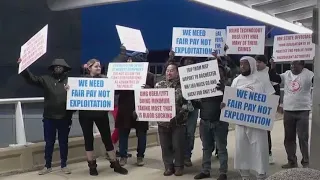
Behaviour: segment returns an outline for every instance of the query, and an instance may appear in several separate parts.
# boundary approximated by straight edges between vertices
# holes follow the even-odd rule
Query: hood
[[[197,61],[195,57],[181,57],[180,62],[180,66],[184,66],[184,61],[187,59],[191,59],[192,60],[192,64],[195,64]]]
[[[245,60],[249,60],[248,61],[250,65],[250,69],[251,71],[250,75],[251,75],[257,72],[256,60],[252,57],[248,56],[243,56],[240,60],[240,62]]]
[[[61,66],[66,68],[66,71],[70,71],[72,68],[68,65],[64,59],[55,59],[52,63],[48,68],[49,70],[53,70],[53,67],[56,66]]]

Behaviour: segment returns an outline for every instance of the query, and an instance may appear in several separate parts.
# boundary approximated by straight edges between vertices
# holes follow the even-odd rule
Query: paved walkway
[[[136,167],[134,164],[136,159],[134,158],[129,159],[126,167],[129,171],[129,175],[125,176],[116,174],[110,169],[109,164],[105,159],[100,158],[98,161],[98,169],[100,173],[98,177],[92,177],[88,175],[87,163],[86,162],[68,165],[72,171],[72,175],[65,175],[60,172],[58,168],[52,173],[44,176],[37,175],[37,172],[33,172],[7,177],[2,177],[1,180],[88,180],[94,179],[124,180],[129,178],[132,180],[137,180],[148,179],[155,180],[178,179],[192,179],[199,172],[201,167],[202,147],[200,139],[196,138],[195,147],[193,158],[194,166],[191,168],[186,168],[184,177],[165,177],[162,175],[163,171],[163,164],[161,158],[161,151],[160,147],[156,147],[148,148],[146,152],[146,159],[145,157],[146,165],[143,167]],[[281,165],[286,162],[286,156],[283,144],[283,121],[276,121],[272,132],[273,148],[273,152],[276,163],[270,166],[270,175],[281,170]],[[229,166],[228,180],[229,179],[239,180],[239,174],[233,168],[233,163],[235,139],[234,131],[231,131],[228,136]],[[218,169],[219,165],[217,159],[213,157],[212,160],[213,161],[212,179],[216,179],[218,175]],[[298,149],[298,158],[301,159],[300,153]]]

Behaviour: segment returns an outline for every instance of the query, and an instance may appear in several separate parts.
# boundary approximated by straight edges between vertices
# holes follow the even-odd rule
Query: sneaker
[[[191,159],[185,159],[184,161],[184,165],[187,167],[191,167],[193,165],[191,161]]]
[[[227,175],[225,174],[220,174],[218,179],[216,180],[227,180]]]
[[[61,171],[65,174],[71,174],[71,170],[69,168],[65,167],[61,168]]]
[[[297,163],[293,164],[294,163],[288,163],[284,165],[282,165],[283,170],[284,169],[298,168],[296,167],[298,167]]]
[[[177,176],[182,176],[183,174],[183,168],[176,168],[175,171],[174,175]]]
[[[197,174],[194,178],[195,179],[199,179],[210,178],[210,174],[206,174],[201,172],[202,173]]]
[[[137,164],[136,162],[137,166],[144,166],[144,159],[141,157],[137,157]]]
[[[52,172],[52,168],[48,168],[44,167],[43,169],[38,172],[38,175],[44,175]]]
[[[174,169],[169,168],[171,169],[166,169],[164,173],[162,174],[165,176],[170,176],[174,174]]]
[[[275,163],[272,155],[269,155],[269,164],[271,164],[271,165]]]
[[[122,158],[124,157],[120,158],[119,164],[122,166],[126,165],[127,163],[127,158]]]

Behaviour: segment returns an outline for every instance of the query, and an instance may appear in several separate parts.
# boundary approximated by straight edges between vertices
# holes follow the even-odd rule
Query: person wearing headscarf
[[[137,121],[137,115],[135,111],[135,99],[133,90],[120,90],[115,93],[119,95],[118,104],[118,112],[115,123],[115,127],[119,129],[119,145],[120,165],[124,166],[127,164],[128,152],[128,141],[130,132],[133,127],[136,131],[136,135],[138,139],[137,148],[137,159],[136,166],[144,166],[144,157],[146,148],[147,138],[147,131],[149,128],[149,123],[144,121]],[[147,62],[148,51],[147,49],[146,53],[138,52],[127,53],[128,58],[127,61],[128,63],[133,62]],[[152,73],[148,72],[145,86],[141,88],[154,88],[154,76]]]
[[[38,175],[43,175],[52,172],[52,157],[54,149],[54,145],[56,140],[56,133],[58,133],[58,137],[60,153],[61,165],[61,170],[66,174],[71,174],[71,171],[67,168],[68,148],[68,138],[72,122],[72,116],[75,111],[70,111],[66,110],[67,92],[65,91],[65,87],[67,84],[68,74],[71,68],[64,59],[55,59],[49,67],[50,74],[46,75],[38,76],[34,75],[29,69],[24,70],[21,74],[28,84],[41,88],[44,92],[44,99],[43,126],[44,130],[45,152],[45,167],[39,171]],[[20,63],[22,59],[18,59],[18,63]]]
[[[267,131],[265,130],[239,125],[236,125],[235,130],[236,143],[234,164],[234,168],[241,171],[240,172],[243,180],[248,180],[250,177],[250,170],[257,172],[257,179],[262,180],[266,178],[266,174],[268,169],[268,144]],[[264,84],[258,79],[257,72],[257,68],[256,61],[253,57],[245,56],[240,59],[240,75],[233,80],[231,87],[239,89],[242,89],[259,93],[267,93]],[[222,103],[222,108],[226,106]]]

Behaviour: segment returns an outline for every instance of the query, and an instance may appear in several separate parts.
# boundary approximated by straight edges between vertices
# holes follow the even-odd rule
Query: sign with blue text
[[[225,107],[223,108],[220,116],[220,120],[223,121],[239,125],[260,129],[267,130],[272,130],[274,122],[276,115],[277,108],[279,100],[279,96],[273,95],[268,95],[240,89],[233,88],[226,86],[224,92],[223,103],[225,103]]]
[[[114,85],[112,80],[105,78],[81,78],[69,77],[68,82],[69,88],[67,94],[67,110],[90,110],[105,111],[109,111],[114,109]]]
[[[218,56],[224,56],[225,54],[224,47],[226,43],[226,30],[224,29],[216,29],[215,34],[215,49]]]
[[[201,57],[212,57],[212,53],[215,49],[215,29],[201,28],[192,28],[178,27],[174,27],[173,29],[172,46],[172,50],[174,51],[176,56],[180,56]]]

